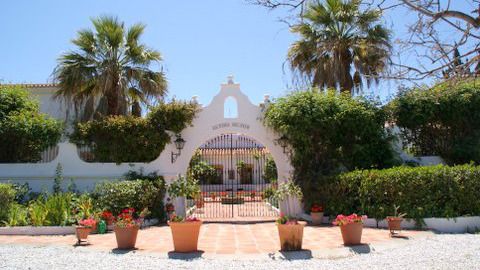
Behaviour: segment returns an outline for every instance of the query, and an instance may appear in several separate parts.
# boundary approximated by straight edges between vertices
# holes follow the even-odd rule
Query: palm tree
[[[58,60],[58,64],[53,73],[54,80],[59,84],[60,89],[56,92],[55,97],[64,97],[69,103],[73,101],[77,115],[79,108],[84,110],[81,116],[82,120],[90,120],[93,116],[112,115],[124,115],[130,113],[138,116],[142,113],[140,104],[147,105],[152,101],[161,98],[166,94],[167,84],[163,71],[154,71],[148,68],[155,63],[161,63],[162,58],[159,52],[139,43],[139,40],[146,26],[140,23],[135,24],[127,30],[117,17],[104,15],[97,18],[91,18],[95,31],[88,29],[78,30],[76,38],[71,41],[78,47],[76,51],[70,51],[62,55]]]
[[[291,28],[292,32],[299,34],[301,38],[290,47],[288,54],[288,61],[295,77],[305,79],[314,86],[320,88],[331,87],[347,92],[352,92],[363,87],[362,78],[366,83],[368,87],[374,82],[378,83],[378,75],[386,69],[391,47],[390,42],[390,31],[383,27],[379,21],[381,14],[378,10],[360,10],[361,0],[327,0],[322,2],[318,1],[310,3],[301,17],[301,22]]]

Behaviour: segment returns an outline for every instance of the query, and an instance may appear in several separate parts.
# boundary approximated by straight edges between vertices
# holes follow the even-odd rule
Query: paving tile
[[[274,222],[268,223],[246,224],[225,224],[207,223],[202,226],[198,248],[206,253],[231,254],[270,253],[278,252],[279,248],[278,232]],[[336,227],[320,226],[306,226],[304,233],[303,248],[314,251],[339,248],[343,246],[340,230]],[[147,228],[140,231],[137,240],[137,251],[142,252],[166,253],[173,251],[173,242],[170,228],[165,226]],[[60,245],[73,245],[77,242],[74,235],[60,236],[12,236],[0,235],[0,244],[37,244]],[[80,248],[96,248],[106,250],[112,250],[117,247],[114,232],[101,235],[95,234],[89,236],[89,245]],[[364,228],[362,243],[375,243],[392,241],[388,230]],[[402,236],[412,238],[419,234],[420,231],[402,231]]]

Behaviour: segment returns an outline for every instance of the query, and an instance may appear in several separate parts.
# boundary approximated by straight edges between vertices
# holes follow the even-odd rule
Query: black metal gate
[[[270,220],[278,216],[278,203],[272,195],[277,183],[277,175],[275,162],[265,146],[244,135],[231,133],[221,135],[208,141],[198,148],[191,161],[186,175],[199,181],[202,192],[195,198],[188,200],[188,215],[205,220],[220,220],[224,219],[245,220]]]

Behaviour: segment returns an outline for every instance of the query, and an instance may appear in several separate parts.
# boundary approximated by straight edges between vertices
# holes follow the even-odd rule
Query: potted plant
[[[281,210],[288,215],[293,216],[303,211],[299,207],[298,200],[302,199],[303,195],[300,187],[291,179],[290,179],[284,183],[279,184],[278,188],[275,190],[274,197],[276,199],[280,202],[280,208],[285,210]]]
[[[303,236],[303,232],[306,222],[302,221],[298,221],[291,218],[281,213],[279,218],[275,221],[278,229],[280,241],[281,250],[286,251],[293,251],[302,249]]]
[[[93,218],[89,218],[79,221],[78,222],[78,226],[75,227],[77,240],[77,245],[79,245],[83,242],[87,242],[86,241],[90,232],[92,228],[96,223],[96,222]]]
[[[132,249],[135,247],[138,231],[143,221],[143,219],[148,213],[148,209],[144,209],[138,216],[136,219],[134,216],[136,211],[132,208],[129,208],[122,211],[121,215],[118,215],[114,223],[114,230],[116,238],[118,249]]]
[[[254,200],[255,200],[256,196],[256,191],[254,190],[250,192],[251,199]]]
[[[171,229],[174,244],[174,248],[175,252],[186,253],[193,252],[197,251],[199,232],[200,234],[200,228],[202,224],[202,221],[196,218],[189,218],[185,219],[181,216],[174,213],[171,217],[168,223]]]
[[[310,213],[312,218],[312,222],[314,225],[318,225],[322,224],[324,215],[323,206],[321,205],[313,205],[310,210]]]
[[[216,193],[214,192],[210,192],[210,196],[213,201],[217,200],[216,199]]]
[[[367,215],[359,216],[356,214],[348,215],[350,216],[346,216],[339,214],[333,223],[333,225],[340,227],[343,241],[345,245],[360,245],[361,241],[363,226],[363,221],[367,219]]]
[[[395,231],[399,231],[403,228],[401,228],[401,224],[404,219],[405,213],[399,213],[399,206],[394,205],[394,216],[387,216],[388,228],[390,231],[390,235],[392,236],[396,234]]]
[[[201,189],[198,181],[190,177],[186,177],[181,174],[178,174],[175,180],[171,182],[168,186],[167,191],[170,196],[175,199],[175,208],[176,212],[184,216],[186,215],[186,200],[187,198],[191,199],[196,197],[201,193]]]

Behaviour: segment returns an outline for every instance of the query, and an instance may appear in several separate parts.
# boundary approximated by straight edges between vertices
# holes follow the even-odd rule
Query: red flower
[[[313,205],[311,208],[311,212],[315,212],[313,213],[319,212],[323,212],[323,206],[319,205]]]

